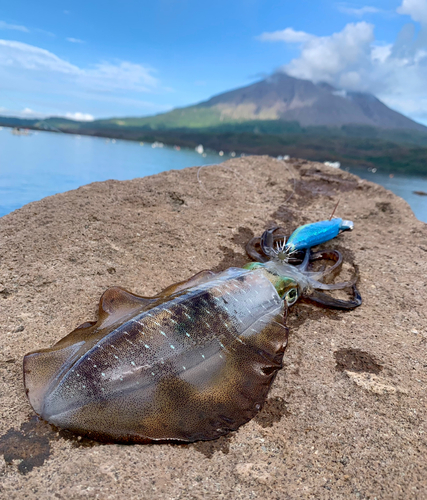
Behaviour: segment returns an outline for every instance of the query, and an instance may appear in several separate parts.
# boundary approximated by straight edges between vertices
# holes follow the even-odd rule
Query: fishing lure
[[[261,238],[254,238],[248,242],[246,249],[247,253],[255,260],[265,262],[270,257],[278,256],[283,260],[287,261],[292,260],[292,255],[302,251],[324,243],[336,237],[340,232],[352,230],[354,226],[352,221],[344,220],[340,218],[335,219],[322,221],[301,226],[294,231],[288,239],[283,235],[273,235],[275,231],[280,228],[275,227],[264,232]],[[282,241],[282,244],[274,248],[274,242]],[[261,246],[262,253],[255,247]]]
[[[265,232],[261,238],[262,245],[253,241],[248,246],[249,252],[257,261],[240,268],[231,268],[217,274],[204,270],[188,280],[170,286],[154,297],[141,297],[118,287],[108,289],[100,298],[98,321],[84,323],[52,347],[27,354],[24,359],[24,380],[27,396],[36,413],[51,424],[97,439],[124,442],[142,442],[171,440],[190,441],[214,439],[236,429],[255,416],[262,406],[276,373],[282,366],[282,360],[288,337],[286,319],[288,308],[301,297],[307,297],[326,306],[350,309],[362,304],[353,282],[329,285],[319,282],[323,277],[339,269],[343,261],[338,251],[312,253],[311,246],[327,241],[353,224],[335,219],[300,227],[291,237],[287,244],[279,244],[272,231]],[[349,287],[353,287],[354,298],[347,301],[335,299],[321,291]],[[311,263],[320,259],[332,259],[335,263],[322,271],[311,271]]]
[[[302,225],[294,231],[286,242],[285,248],[288,253],[291,253],[299,250],[306,249],[322,244],[336,237],[339,233],[344,231],[353,230],[353,222],[339,218],[336,218],[331,220],[321,221],[317,223]]]

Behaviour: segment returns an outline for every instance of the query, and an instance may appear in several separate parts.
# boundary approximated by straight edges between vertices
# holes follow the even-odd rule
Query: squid
[[[289,309],[299,298],[308,299],[326,307],[352,309],[359,306],[362,301],[354,280],[336,284],[323,284],[324,278],[338,272],[343,262],[341,254],[336,250],[312,251],[313,247],[326,242],[353,227],[352,222],[333,219],[300,227],[286,240],[273,229],[265,231],[261,237],[252,239],[247,246],[247,253],[255,260],[242,268],[230,268],[220,273],[204,270],[187,280],[172,285],[152,297],[142,297],[120,287],[110,288],[101,296],[97,321],[85,322],[51,347],[36,350],[25,355],[23,365],[25,390],[31,406],[39,417],[55,426],[102,441],[134,443],[175,441],[184,442],[215,439],[237,429],[255,416],[261,409],[277,373],[281,369],[289,332],[286,322]],[[353,297],[349,300],[336,299],[325,292],[344,288],[352,289]],[[313,262],[328,259],[334,263],[323,269],[313,270]]]

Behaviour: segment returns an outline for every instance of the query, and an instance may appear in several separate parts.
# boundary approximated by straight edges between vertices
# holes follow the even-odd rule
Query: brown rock
[[[426,433],[427,341],[426,320],[427,226],[416,219],[406,203],[385,189],[339,170],[300,160],[285,163],[266,157],[249,157],[206,168],[173,171],[134,181],[96,183],[30,204],[0,219],[0,332],[2,348],[0,355],[0,448],[5,458],[0,461],[0,497],[12,499],[61,498],[230,499],[269,498],[273,499],[332,498],[422,499],[427,497]],[[235,433],[210,443],[123,446],[99,444],[56,430],[35,418],[23,390],[21,360],[27,351],[52,345],[82,322],[95,319],[98,299],[107,286],[118,285],[147,296],[204,268],[218,270],[247,262],[243,244],[274,222],[290,231],[301,224],[328,218],[339,198],[338,216],[355,221],[355,229],[326,244],[343,252],[347,270],[358,267],[363,306],[351,312],[339,312],[298,303],[289,315],[290,339],[283,363],[262,413]]]

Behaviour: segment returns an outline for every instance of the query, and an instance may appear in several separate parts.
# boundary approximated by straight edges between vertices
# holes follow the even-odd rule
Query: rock
[[[352,379],[356,385],[365,389],[366,390],[376,394],[394,394],[398,392],[404,394],[408,394],[407,390],[399,386],[392,385],[385,379],[374,374],[368,373],[358,373],[346,371],[346,373],[350,379]]]
[[[314,498],[424,498],[427,494],[426,436],[427,336],[426,327],[427,225],[417,220],[405,202],[383,188],[336,169],[303,160],[280,161],[266,157],[245,157],[214,166],[173,171],[133,181],[96,183],[35,202],[0,219],[0,313],[1,335],[0,448],[9,460],[0,462],[2,496],[13,499],[60,498],[216,498]],[[290,338],[283,365],[261,414],[233,434],[209,443],[141,445],[100,444],[50,427],[34,418],[23,388],[21,361],[26,352],[55,343],[82,322],[95,319],[99,297],[108,286],[119,285],[143,295],[150,295],[203,269],[221,270],[246,263],[244,244],[271,224],[281,225],[289,232],[301,224],[328,218],[340,198],[336,215],[354,221],[356,227],[325,246],[341,250],[346,263],[343,273],[349,277],[354,265],[359,273],[363,306],[351,312],[333,311],[298,302],[289,315]]]

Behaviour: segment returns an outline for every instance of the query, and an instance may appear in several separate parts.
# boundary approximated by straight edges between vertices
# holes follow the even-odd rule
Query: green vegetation
[[[255,120],[240,122],[234,121],[220,122],[218,114],[213,109],[194,106],[147,118],[131,118],[78,122],[61,118],[51,118],[43,120],[29,120],[14,118],[0,117],[0,125],[115,138],[148,142],[160,141],[166,144],[193,147],[201,143],[207,148],[219,151],[251,154],[286,155],[320,161],[340,161],[343,166],[362,166],[375,167],[387,172],[397,172],[427,176],[427,134],[418,131],[381,129],[373,127],[351,125],[340,127],[301,127],[298,122],[288,122],[277,120]]]
[[[153,116],[138,118],[115,118],[108,120],[100,120],[95,123],[102,127],[107,127],[116,126],[122,128],[140,128],[156,130],[184,128],[197,129],[211,127],[221,123],[221,114],[218,110],[206,107],[191,106],[184,108],[178,108],[166,113],[160,114]]]

